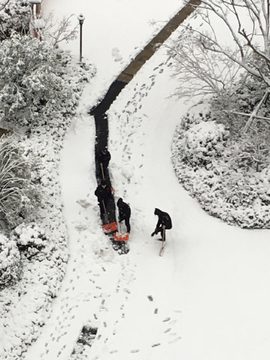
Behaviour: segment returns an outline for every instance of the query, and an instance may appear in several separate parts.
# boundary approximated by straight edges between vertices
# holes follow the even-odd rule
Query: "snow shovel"
[[[122,234],[121,223],[119,220],[119,224],[120,234],[119,232],[115,232],[114,235],[114,240],[117,241],[125,241],[129,240],[129,233]]]
[[[104,206],[105,222],[107,223],[103,224],[103,229],[106,234],[107,234],[117,231],[117,226],[116,222],[109,223],[108,215],[107,212],[104,200],[102,200],[103,208]]]

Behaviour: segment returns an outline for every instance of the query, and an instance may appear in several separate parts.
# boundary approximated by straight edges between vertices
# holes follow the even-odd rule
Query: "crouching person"
[[[155,230],[154,231],[151,235],[152,236],[157,235],[155,234],[161,233],[161,240],[165,240],[165,230],[167,229],[171,229],[172,227],[172,223],[171,218],[169,214],[157,208],[155,208],[154,214],[158,216],[158,219]]]

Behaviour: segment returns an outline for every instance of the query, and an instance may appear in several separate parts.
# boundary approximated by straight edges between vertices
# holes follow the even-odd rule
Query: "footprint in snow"
[[[180,339],[181,341],[181,337],[178,337],[173,340],[169,342],[169,344],[173,344],[179,341]]]
[[[164,319],[163,322],[166,322],[170,320],[170,317],[168,317]]]
[[[139,349],[134,349],[136,350],[131,350],[131,353],[135,353],[139,352]]]

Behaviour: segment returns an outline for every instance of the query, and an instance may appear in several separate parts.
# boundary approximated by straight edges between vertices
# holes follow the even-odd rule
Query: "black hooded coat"
[[[122,198],[119,198],[117,202],[117,206],[119,210],[119,220],[120,222],[124,220],[127,228],[127,231],[129,234],[130,230],[130,222],[131,210],[129,205],[122,200]]]
[[[154,214],[158,216],[158,221],[156,227],[156,229],[163,226],[164,224],[166,229],[171,229],[172,227],[172,223],[170,215],[168,213],[164,212],[157,208],[155,208]]]

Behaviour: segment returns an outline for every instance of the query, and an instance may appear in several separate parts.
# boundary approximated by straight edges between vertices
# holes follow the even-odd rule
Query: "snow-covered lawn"
[[[269,325],[270,321],[270,294],[269,231],[245,230],[229,226],[206,214],[178,183],[171,161],[171,143],[174,131],[181,117],[192,104],[185,104],[170,97],[176,84],[170,77],[170,64],[167,60],[165,50],[161,48],[118,97],[108,112],[110,128],[109,147],[112,157],[110,168],[116,198],[121,197],[130,204],[132,211],[130,245],[130,253],[120,256],[112,248],[108,238],[103,234],[99,221],[99,211],[94,194],[96,186],[94,163],[95,126],[93,117],[88,114],[89,109],[106,90],[112,81],[157,30],[148,23],[153,19],[164,21],[169,18],[181,7],[182,1],[174,0],[160,1],[158,7],[155,0],[104,0],[100,2],[81,0],[74,2],[44,0],[43,5],[46,13],[55,8],[55,15],[83,12],[86,18],[84,26],[84,56],[97,67],[97,75],[85,87],[77,113],[66,133],[57,168],[53,173],[49,160],[45,170],[52,172],[55,186],[63,200],[63,212],[58,198],[44,218],[58,232],[62,226],[67,228],[69,259],[62,285],[53,277],[51,281],[61,287],[51,303],[41,299],[41,278],[38,286],[24,285],[27,293],[17,298],[7,289],[1,296],[1,306],[12,307],[8,318],[1,320],[1,346],[9,351],[1,350],[1,358],[10,360],[19,358],[15,350],[21,340],[26,341],[32,337],[30,324],[37,312],[46,323],[40,328],[41,333],[35,344],[24,355],[26,360],[111,359],[201,359],[223,359],[268,360],[270,355]],[[164,257],[158,257],[160,242],[150,236],[157,220],[153,213],[156,206],[172,216],[173,229],[168,232]],[[83,326],[89,325],[98,330],[91,347],[84,346],[83,354],[71,355]],[[71,51],[77,55],[79,41],[68,44]],[[41,312],[34,305],[43,306],[47,304]],[[35,271],[31,263],[31,271],[34,279]]]

